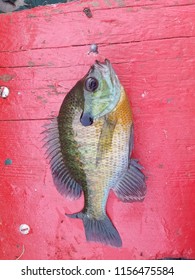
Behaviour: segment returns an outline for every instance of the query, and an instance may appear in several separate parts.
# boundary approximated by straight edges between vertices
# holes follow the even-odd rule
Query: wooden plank
[[[1,31],[1,40],[0,47],[1,51],[15,51],[31,49],[53,48],[57,47],[89,45],[94,42],[98,44],[111,44],[129,42],[153,40],[180,37],[195,37],[194,21],[195,9],[195,5],[163,7],[150,7],[148,10],[141,7],[132,8],[124,7],[117,9],[112,9],[108,11],[100,9],[93,11],[93,17],[89,18],[84,14],[82,8],[78,12],[66,13],[66,6],[58,6],[64,8],[64,13],[51,13],[52,7],[45,12],[44,7],[37,8],[37,14],[31,15],[32,11],[23,11],[19,13],[14,13],[10,19],[10,14],[2,16]],[[38,11],[44,11],[40,16]],[[9,37],[7,30],[10,30]],[[71,23],[74,19],[74,24]]]
[[[11,53],[0,53],[0,60],[4,66],[0,68],[0,83],[10,88],[10,97],[6,100],[0,99],[1,112],[0,116],[0,120],[17,119],[41,119],[50,118],[56,115],[65,94],[71,89],[78,79],[82,78],[96,58],[101,60],[106,57],[111,60],[117,72],[122,83],[126,89],[133,104],[144,104],[145,100],[142,97],[143,92],[147,92],[151,93],[146,98],[150,107],[158,108],[159,96],[162,101],[170,96],[174,97],[178,106],[182,106],[183,99],[177,98],[178,94],[186,94],[186,90],[191,92],[185,96],[185,102],[189,104],[194,94],[192,89],[194,85],[194,73],[195,41],[193,37],[188,39],[176,39],[166,40],[151,42],[130,43],[100,47],[100,54],[96,56],[88,55],[88,48],[82,47],[61,49],[31,50],[25,52]],[[23,110],[24,104],[27,110]],[[158,96],[156,93],[158,88]]]

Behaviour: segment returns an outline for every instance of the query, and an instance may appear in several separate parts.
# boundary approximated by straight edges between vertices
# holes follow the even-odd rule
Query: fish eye
[[[90,92],[93,92],[98,88],[99,84],[98,80],[97,79],[93,77],[90,77],[86,79],[85,84],[85,89]]]

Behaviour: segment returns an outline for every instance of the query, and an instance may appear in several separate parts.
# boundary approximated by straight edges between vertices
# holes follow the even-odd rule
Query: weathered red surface
[[[7,99],[0,98],[0,231],[0,259],[154,259],[168,257],[176,257],[195,258],[195,129],[195,1],[190,0],[174,1],[169,0],[126,1],[101,0],[97,1],[84,1],[38,8],[12,14],[0,15],[0,85],[9,86],[10,94]],[[123,240],[123,247],[119,249],[93,243],[86,243],[82,221],[70,219],[63,214],[73,212],[82,208],[83,199],[73,202],[60,196],[54,187],[48,163],[45,159],[41,133],[43,125],[56,114],[66,93],[86,72],[95,59],[103,60],[105,57],[111,60],[117,73],[129,96],[132,104],[135,124],[135,156],[145,168],[148,190],[147,197],[143,203],[126,204],[121,202],[111,193],[107,209]],[[99,47],[99,56],[88,55],[89,45],[96,42]],[[31,229],[29,235],[22,235],[19,230],[19,226],[25,222]],[[88,19],[83,12],[83,7],[90,7],[94,17]],[[12,165],[4,165],[7,158],[12,160]]]

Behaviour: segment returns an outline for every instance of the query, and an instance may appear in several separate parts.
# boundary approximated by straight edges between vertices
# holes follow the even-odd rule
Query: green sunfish
[[[145,177],[137,160],[131,158],[133,146],[133,125],[132,114],[128,99],[124,90],[109,60],[106,59],[103,63],[96,61],[91,67],[87,74],[79,81],[76,84],[65,97],[60,109],[58,117],[49,125],[46,131],[47,152],[50,159],[50,164],[54,182],[59,192],[63,195],[72,199],[78,199],[84,192],[84,207],[80,212],[66,215],[72,218],[80,218],[83,222],[87,241],[94,241],[117,247],[122,247],[122,242],[121,237],[106,213],[106,205],[109,193],[111,189],[121,201],[126,202],[142,201],[145,197],[146,191]]]

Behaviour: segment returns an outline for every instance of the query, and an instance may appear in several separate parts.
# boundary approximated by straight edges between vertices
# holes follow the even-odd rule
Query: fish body
[[[145,178],[137,161],[130,159],[133,147],[133,125],[132,114],[128,99],[122,86],[109,61],[106,59],[104,63],[96,62],[90,69],[86,76],[77,83],[64,99],[58,117],[48,129],[47,141],[49,144],[48,153],[50,157],[51,168],[54,180],[58,190],[62,194],[73,199],[78,199],[84,192],[84,207],[79,213],[69,214],[67,215],[73,218],[79,218],[83,220],[87,240],[99,242],[118,247],[122,246],[122,242],[118,232],[106,214],[106,206],[109,193],[111,189],[115,192],[119,199],[125,202],[140,201],[145,197],[146,189]]]

